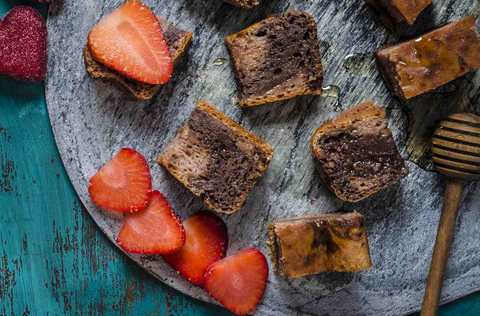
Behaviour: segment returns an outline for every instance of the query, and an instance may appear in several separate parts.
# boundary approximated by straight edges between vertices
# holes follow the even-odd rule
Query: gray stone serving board
[[[363,202],[353,205],[343,205],[330,194],[320,182],[308,146],[309,138],[316,127],[339,111],[366,99],[371,99],[387,107],[390,124],[403,155],[408,156],[408,110],[417,126],[435,116],[453,111],[458,105],[480,112],[480,74],[472,74],[455,82],[453,89],[442,90],[405,105],[394,99],[383,83],[371,58],[366,58],[360,67],[352,67],[347,56],[354,54],[369,56],[381,46],[399,41],[398,36],[386,29],[362,0],[317,1],[305,0],[272,0],[252,11],[243,11],[216,0],[145,0],[155,12],[194,34],[193,44],[185,61],[176,71],[174,78],[152,102],[135,102],[116,86],[92,79],[86,74],[82,58],[82,52],[88,31],[102,16],[120,4],[121,0],[64,0],[52,5],[48,19],[49,41],[49,56],[46,94],[50,118],[60,153],[71,180],[86,209],[113,242],[122,220],[99,210],[90,202],[87,191],[88,178],[121,147],[133,147],[143,153],[150,163],[155,188],[165,193],[176,211],[184,218],[202,208],[201,203],[154,162],[156,157],[200,99],[207,99],[247,128],[268,141],[275,148],[274,158],[265,176],[259,181],[243,210],[234,215],[224,218],[228,226],[231,243],[229,254],[245,246],[259,246],[266,254],[266,227],[271,220],[309,213],[356,209],[366,216],[374,268],[367,272],[352,274],[331,273],[288,281],[271,272],[265,297],[256,314],[261,315],[401,315],[419,309],[441,206],[443,181],[435,174],[408,162],[411,174],[399,184]],[[317,19],[323,64],[326,70],[325,85],[337,85],[341,90],[340,97],[303,97],[292,101],[243,111],[235,105],[235,84],[223,38],[227,34],[237,31],[271,14],[284,12],[289,9],[305,10]],[[457,227],[457,233],[446,277],[442,302],[449,301],[480,289],[480,184],[468,184]],[[434,6],[414,29],[406,32],[417,33],[469,14],[479,14],[479,0],[436,0]],[[205,301],[212,301],[201,289],[191,286],[177,275],[157,257],[130,256],[134,260],[160,280],[184,293]]]

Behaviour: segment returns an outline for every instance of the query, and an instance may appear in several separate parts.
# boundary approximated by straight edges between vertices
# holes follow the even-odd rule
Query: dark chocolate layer
[[[287,95],[293,96],[305,94],[320,93],[323,79],[323,74],[316,24],[313,18],[305,13],[292,11],[280,16],[274,16],[266,19],[238,33],[230,35],[225,39],[233,59],[241,99],[248,103],[257,98],[266,98],[265,102],[271,102],[284,99]]]
[[[370,118],[370,119],[358,122],[348,128],[336,129],[326,133],[318,139],[317,145],[321,150],[325,158],[321,166],[326,177],[332,187],[346,195],[353,197],[360,196],[364,190],[374,187],[380,188],[401,177],[407,173],[403,160],[399,154],[392,136],[383,119],[379,118]]]
[[[188,122],[188,128],[196,134],[196,138],[201,144],[197,144],[209,152],[209,160],[207,165],[206,172],[199,177],[195,177],[191,179],[191,185],[202,188],[205,198],[216,204],[223,205],[232,205],[237,201],[242,192],[249,191],[255,182],[256,174],[256,170],[259,163],[264,165],[268,163],[268,158],[264,152],[255,146],[250,146],[240,149],[237,143],[238,135],[235,135],[232,130],[210,115],[196,108],[192,113],[190,120]]]
[[[249,69],[243,73],[244,76],[241,81],[242,92],[245,96],[260,95],[268,91],[274,87],[300,73],[304,74],[307,78],[316,76],[316,64],[320,63],[319,48],[316,33],[316,29],[309,27],[309,17],[304,14],[299,14],[289,13],[283,17],[271,20],[267,23],[263,24],[256,32],[252,34],[253,40],[258,40],[266,43],[265,48],[265,55],[260,57],[257,67]],[[313,88],[321,88],[322,83],[321,79],[309,82],[308,85]]]
[[[206,207],[217,212],[230,214],[239,210],[244,204],[256,181],[266,170],[273,154],[271,147],[263,141],[247,131],[208,103],[201,101],[194,110],[190,117],[178,131],[176,136],[166,147],[157,161],[162,165],[194,194],[202,199]]]

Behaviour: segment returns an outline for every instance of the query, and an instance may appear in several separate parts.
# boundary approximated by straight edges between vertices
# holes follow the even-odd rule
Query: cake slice
[[[344,112],[334,119],[326,122],[316,130],[311,139],[311,149],[319,164],[319,169],[322,179],[332,192],[340,199],[347,202],[357,202],[395,183],[409,173],[398,151],[390,130],[388,129],[384,110],[373,103],[369,101],[352,108]]]
[[[238,7],[249,9],[254,7],[260,4],[260,0],[223,0],[226,2]]]
[[[418,17],[426,8],[432,4],[432,0],[364,0],[371,6],[380,11],[384,12],[396,22],[399,23],[405,23],[409,25],[413,25]]]
[[[162,85],[154,85],[137,81],[133,79],[128,78],[105,66],[95,60],[90,52],[90,51],[87,45],[84,49],[84,60],[88,74],[93,78],[97,79],[114,80],[129,91],[134,97],[140,100],[149,100],[157,93],[161,86]],[[164,33],[165,40],[169,48],[170,54],[174,64],[177,65],[188,49],[192,41],[192,33],[180,29],[174,26],[162,18],[158,17],[162,29]]]
[[[317,27],[314,18],[307,13],[291,11],[283,15],[269,17],[239,32],[226,37],[225,41],[230,53],[237,80],[239,93],[239,106],[248,107],[289,99],[303,95],[320,95],[322,91],[323,72],[317,36]]]
[[[356,212],[343,214],[338,213],[323,214],[316,216],[287,219],[277,221],[269,225],[268,234],[273,264],[277,273],[285,277],[294,278],[326,272],[356,272],[366,270],[372,266],[366,230],[365,229],[363,216]]]
[[[451,23],[436,30],[409,41],[385,48],[377,52],[376,57],[380,70],[386,82],[398,97],[407,100],[433,90],[455,79],[480,68],[480,37],[477,32],[474,17],[470,16],[459,21]]]
[[[193,111],[190,117],[179,130],[176,136],[166,147],[158,158],[158,163],[165,167],[169,172],[195,195],[202,199],[206,207],[216,212],[230,214],[241,209],[258,178],[266,171],[273,154],[272,149],[269,145],[246,130],[217,109],[201,100]]]

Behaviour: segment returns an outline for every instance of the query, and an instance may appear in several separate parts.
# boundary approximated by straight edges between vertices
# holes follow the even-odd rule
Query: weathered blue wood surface
[[[48,119],[42,86],[17,82],[0,78],[0,316],[27,315],[166,315],[178,316],[229,315],[219,308],[196,301],[168,288],[147,274],[122,254],[106,239],[81,206],[65,173],[54,142]],[[441,316],[466,315],[480,315],[480,295],[477,294],[442,309]],[[20,2],[0,0],[0,14],[6,12],[11,5]]]

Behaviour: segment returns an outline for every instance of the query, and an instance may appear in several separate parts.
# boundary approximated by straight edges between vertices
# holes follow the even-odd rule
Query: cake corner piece
[[[239,95],[239,105],[245,108],[291,99],[298,96],[307,95],[318,95],[322,94],[323,70],[321,60],[319,42],[317,36],[317,25],[313,17],[306,12],[290,11],[284,14],[272,16],[256,23],[239,32],[229,35],[225,39],[232,61],[232,65],[236,76]]]
[[[318,162],[318,168],[322,180],[333,193],[341,200],[352,203],[360,201],[392,185],[408,174],[408,169],[399,153],[391,132],[387,125],[384,109],[380,107],[370,100],[353,107],[321,125],[313,134],[310,145],[312,153]]]
[[[159,156],[157,162],[162,166],[197,197],[201,198],[206,207],[219,213],[231,214],[236,212],[242,208],[250,192],[259,178],[264,174],[273,156],[273,151],[271,146],[245,129],[223,113],[207,102],[200,100],[190,116],[179,130],[174,138]]]

